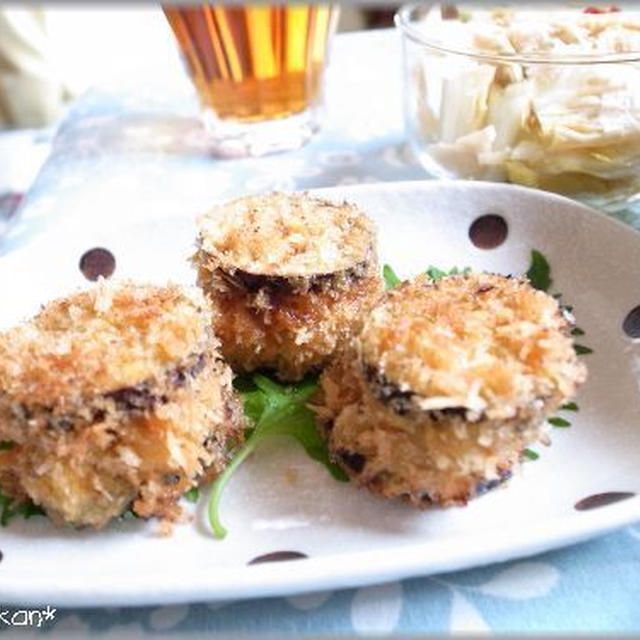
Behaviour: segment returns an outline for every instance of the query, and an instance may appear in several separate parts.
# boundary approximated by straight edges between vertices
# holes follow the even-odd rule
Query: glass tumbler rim
[[[458,48],[441,43],[422,32],[414,26],[415,22],[414,18],[417,11],[436,5],[416,2],[403,5],[395,14],[394,21],[396,28],[401,32],[403,36],[427,49],[441,53],[466,57],[486,62],[499,63],[514,63],[534,65],[575,65],[616,64],[628,62],[640,62],[640,50],[621,53],[587,53],[581,54],[543,53],[515,53],[491,54],[465,48]]]

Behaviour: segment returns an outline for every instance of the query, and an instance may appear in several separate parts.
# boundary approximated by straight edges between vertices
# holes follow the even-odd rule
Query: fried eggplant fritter
[[[102,283],[95,288],[48,303],[32,320],[0,334],[0,440],[10,444],[0,451],[0,484],[2,491],[19,499],[28,497],[54,519],[63,523],[101,527],[129,507],[139,516],[173,519],[180,515],[179,498],[202,479],[217,475],[225,467],[230,447],[242,438],[243,421],[241,405],[233,390],[231,369],[223,362],[210,326],[210,307],[199,293],[181,287]]]
[[[245,197],[215,208],[200,220],[196,254],[193,261],[198,270],[198,284],[212,303],[214,311],[213,327],[221,342],[222,353],[234,368],[245,371],[263,368],[273,369],[281,380],[298,380],[308,372],[320,370],[360,327],[363,317],[383,289],[377,258],[375,229],[367,216],[354,206],[346,203],[335,204],[304,194],[271,193],[263,196]]]
[[[554,298],[531,287],[527,280],[487,274],[468,274],[433,280],[423,275],[386,293],[369,314],[363,328],[350,347],[321,377],[321,390],[316,402],[319,421],[333,456],[355,482],[389,498],[401,498],[419,507],[461,504],[510,478],[528,444],[545,438],[545,420],[574,394],[586,377],[586,368],[574,352],[568,319]]]

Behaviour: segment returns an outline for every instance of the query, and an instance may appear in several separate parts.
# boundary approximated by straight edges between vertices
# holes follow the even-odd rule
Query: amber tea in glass
[[[163,10],[173,31],[204,110],[205,122],[222,150],[239,155],[253,155],[300,146],[305,143],[318,128],[328,44],[335,23],[336,9],[328,5],[229,6],[204,4],[165,6]]]

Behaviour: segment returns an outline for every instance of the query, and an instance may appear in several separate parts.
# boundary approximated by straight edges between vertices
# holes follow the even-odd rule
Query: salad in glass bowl
[[[433,176],[505,181],[558,192],[609,210],[624,209],[640,192],[640,11],[613,7],[562,8],[540,5],[529,8],[485,8],[411,5],[401,8],[395,20],[403,35],[405,74],[405,116],[410,143],[422,164]]]

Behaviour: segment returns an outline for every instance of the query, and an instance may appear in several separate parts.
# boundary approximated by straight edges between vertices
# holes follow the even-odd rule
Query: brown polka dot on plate
[[[0,563],[3,559],[3,554],[0,550]]]
[[[95,281],[101,276],[105,278],[109,278],[114,273],[116,264],[114,255],[108,249],[97,247],[85,252],[82,256],[79,263],[79,267],[85,278],[91,281]]]
[[[640,305],[634,308],[628,313],[623,322],[623,331],[630,337],[636,339],[640,339]]]
[[[469,237],[474,246],[481,249],[492,249],[501,245],[505,240],[508,234],[508,226],[505,220],[502,216],[495,214],[487,214],[476,219],[471,225],[469,229]]]
[[[632,492],[606,492],[604,493],[594,494],[580,500],[574,505],[575,509],[581,511],[593,509],[611,504],[633,497],[636,494]]]
[[[306,554],[294,551],[276,551],[254,558],[248,562],[248,565],[253,565],[262,563],[295,560],[303,559],[308,557]]]

